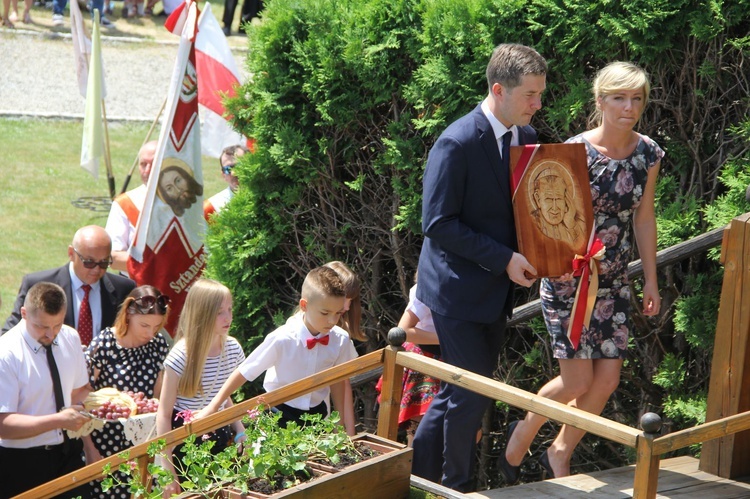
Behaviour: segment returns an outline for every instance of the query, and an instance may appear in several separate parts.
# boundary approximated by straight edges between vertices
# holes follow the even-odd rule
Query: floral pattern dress
[[[91,384],[94,391],[107,387],[114,387],[121,391],[143,392],[147,398],[153,398],[155,385],[158,375],[163,369],[163,363],[169,351],[169,346],[165,338],[159,333],[147,344],[133,348],[126,348],[119,345],[111,328],[106,328],[91,343],[87,349],[86,356]],[[102,430],[96,430],[91,434],[94,444],[103,458],[116,454],[132,446],[125,436],[122,424],[117,421],[107,422]],[[114,488],[105,493],[101,489],[101,482],[94,482],[91,497],[98,497],[102,499],[118,498],[129,499],[131,495],[124,486]],[[98,379],[94,380],[93,374],[95,369],[99,371]],[[126,477],[122,476],[119,478],[126,482]]]
[[[579,278],[568,281],[541,280],[540,291],[542,309],[547,328],[551,335],[554,358],[569,359],[625,358],[629,338],[630,292],[627,267],[632,255],[631,232],[633,215],[641,201],[650,168],[659,163],[665,152],[647,136],[642,135],[633,153],[627,158],[619,160],[611,159],[600,152],[579,134],[566,143],[583,143],[586,147],[596,235],[603,242],[606,249],[604,258],[599,262],[599,288],[589,327],[583,328],[578,348],[574,349],[566,334],[572,310]]]

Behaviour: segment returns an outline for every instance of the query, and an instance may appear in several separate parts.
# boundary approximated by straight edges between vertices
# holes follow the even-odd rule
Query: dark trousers
[[[289,422],[294,422],[303,427],[305,423],[301,418],[302,415],[307,414],[319,414],[325,417],[329,414],[327,408],[325,401],[307,410],[303,410],[292,407],[286,404],[281,404],[275,407],[271,408],[272,413],[281,412],[282,415],[279,421],[279,425],[281,428],[285,428]]]
[[[81,439],[66,439],[65,443],[53,446],[34,447],[27,449],[16,449],[0,447],[0,499],[9,498],[84,467]],[[90,488],[88,483],[55,497],[60,498],[74,498],[80,496],[84,499],[88,499],[90,495]]]
[[[413,474],[462,492],[470,492],[472,471],[476,456],[476,434],[481,425],[482,418],[492,400],[473,392],[447,383],[441,383],[440,389],[418,427],[413,444]],[[440,344],[443,360],[452,365],[491,378],[496,367],[505,329],[506,319],[505,315],[492,324],[482,324],[462,321],[432,313]]]
[[[249,22],[252,18],[257,17],[263,8],[263,4],[262,0],[244,0],[242,5],[241,18],[242,23]],[[238,0],[225,0],[225,8],[222,19],[223,25],[226,27],[231,28],[238,2]]]

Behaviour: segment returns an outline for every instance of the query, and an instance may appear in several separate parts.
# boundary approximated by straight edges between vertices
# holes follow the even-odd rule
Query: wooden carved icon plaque
[[[570,144],[541,144],[511,147],[510,158],[514,216],[519,250],[537,270],[537,277],[557,277],[572,271],[572,262],[576,254],[585,256],[594,221],[585,147],[582,143]]]

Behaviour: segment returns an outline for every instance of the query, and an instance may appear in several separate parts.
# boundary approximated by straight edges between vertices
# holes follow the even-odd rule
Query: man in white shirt
[[[228,187],[205,201],[203,207],[205,220],[210,222],[210,216],[219,211],[230,201],[236,192],[239,186],[239,181],[233,170],[235,166],[241,157],[249,151],[244,145],[234,145],[224,149],[220,157],[220,165],[223,178],[228,185]]]
[[[142,182],[141,186],[121,194],[116,197],[112,204],[105,228],[112,241],[112,268],[123,272],[127,272],[128,251],[132,244],[135,236],[135,227],[139,216],[144,204],[146,195],[146,185],[150,176],[153,162],[156,153],[157,141],[150,141],[143,145],[139,152],[139,171]]]
[[[78,431],[89,419],[73,405],[82,403],[89,391],[86,363],[77,332],[63,324],[66,311],[66,296],[62,288],[54,283],[42,282],[30,287],[21,310],[22,320],[0,339],[0,414],[0,498],[11,497],[83,467],[81,439],[69,439],[64,430]],[[87,497],[88,484],[57,497]]]

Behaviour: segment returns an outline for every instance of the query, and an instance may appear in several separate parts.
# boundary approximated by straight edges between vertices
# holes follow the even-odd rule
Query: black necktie
[[[510,151],[510,147],[512,136],[512,131],[507,131],[502,138],[502,162],[504,171],[508,173],[510,179]]]
[[[52,345],[44,346],[48,362],[52,380],[54,392],[57,411],[60,411],[64,406],[64,399],[60,377],[58,368],[52,350]]]

